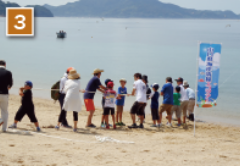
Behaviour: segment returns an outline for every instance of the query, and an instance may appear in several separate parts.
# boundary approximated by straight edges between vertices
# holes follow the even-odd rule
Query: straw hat
[[[74,69],[70,71],[68,75],[68,79],[76,79],[80,78],[80,73],[79,75],[75,69]]]
[[[105,71],[100,69],[98,69],[98,68],[94,70],[93,74],[97,74]]]
[[[187,81],[184,81],[183,83],[183,87],[189,87],[189,85]]]
[[[123,78],[118,81],[120,82],[125,82],[126,84],[127,80],[124,78]]]

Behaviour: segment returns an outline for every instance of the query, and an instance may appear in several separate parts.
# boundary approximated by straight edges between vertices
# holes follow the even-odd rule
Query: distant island
[[[34,13],[35,17],[53,17],[53,15],[51,11],[43,6],[35,5],[29,5],[25,7],[34,7]],[[2,0],[0,0],[0,16],[5,17],[6,13],[6,7],[22,7],[16,3],[12,3],[8,2],[6,3],[2,2]]]
[[[65,5],[57,6],[43,5],[48,9],[56,16],[61,17],[98,17],[121,18],[175,18],[173,19],[181,18],[196,19],[194,18],[201,19],[240,19],[240,15],[238,15],[231,11],[220,11],[200,10],[188,9],[180,7],[176,5],[171,4],[163,3],[157,0],[79,0],[72,3],[68,3]]]

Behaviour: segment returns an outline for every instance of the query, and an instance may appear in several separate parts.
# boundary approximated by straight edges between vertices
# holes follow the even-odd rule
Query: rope
[[[112,143],[125,144],[136,144],[134,142],[122,141],[115,139],[114,139],[110,137],[105,137],[95,136],[95,137],[99,142],[104,143],[108,142]]]

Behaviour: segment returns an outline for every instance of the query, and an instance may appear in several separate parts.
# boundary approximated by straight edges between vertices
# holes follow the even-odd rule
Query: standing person
[[[116,129],[115,120],[115,99],[117,96],[116,90],[115,92],[113,89],[114,83],[112,82],[108,82],[107,87],[108,88],[105,92],[104,95],[105,99],[104,110],[104,116],[106,124],[106,129],[109,129],[110,128],[109,123],[109,114],[111,114],[113,123],[113,128]]]
[[[160,114],[159,112],[160,120],[160,124],[159,122],[158,127],[161,127],[162,126],[161,121],[162,123],[162,113],[166,111],[167,113],[167,115],[168,121],[166,125],[168,126],[166,127],[172,127],[171,121],[172,119],[171,112],[173,104],[173,92],[172,79],[171,77],[167,77],[166,80],[166,84],[164,84],[163,88],[162,86],[161,94],[163,97],[163,102],[161,106],[160,107]]]
[[[183,125],[185,126],[186,124],[187,110],[189,102],[189,98],[184,87],[183,86],[183,78],[179,77],[180,78],[176,79],[175,80],[180,88],[181,88],[180,95],[181,93],[181,100],[180,98],[181,102],[180,109],[183,115]]]
[[[69,67],[66,72],[65,74],[64,72],[64,74],[60,81],[60,89],[59,94],[60,92],[59,101],[61,110],[60,114],[62,114],[62,124],[60,124],[64,127],[69,128],[73,128],[70,126],[69,125],[66,118],[67,114],[64,114],[65,111],[62,109],[64,101],[64,99],[66,95],[64,91],[65,84],[68,79],[68,76],[69,72],[74,68],[70,67]],[[60,119],[60,116],[59,117]]]
[[[10,71],[6,70],[6,62],[4,60],[0,60],[0,107],[1,111],[0,126],[2,125],[2,131],[5,132],[6,132],[7,128],[8,118],[8,101],[9,91],[11,88],[13,84],[12,73]]]
[[[33,86],[33,83],[30,81],[26,81],[24,87],[20,88],[19,93],[19,94],[22,98],[22,104],[15,116],[14,123],[8,128],[17,128],[17,123],[21,121],[23,117],[27,114],[32,123],[34,123],[35,126],[37,131],[40,132],[41,130],[39,126],[39,124],[34,111],[34,105],[32,99],[32,92],[31,90]]]
[[[159,87],[160,86],[156,83],[155,83],[151,86],[153,91],[149,97],[150,100],[151,98],[151,116],[152,114],[153,125],[150,127],[157,127],[157,123],[160,124],[160,120],[158,111],[159,105],[159,96],[160,96],[158,91]]]
[[[134,80],[135,80],[132,92],[132,95],[136,95],[136,100],[132,107],[130,112],[133,123],[130,127],[129,125],[128,128],[144,128],[143,124],[144,118],[144,112],[146,105],[147,100],[146,95],[146,86],[144,82],[142,80],[142,75],[140,73],[136,73],[134,76]],[[138,127],[136,124],[135,115],[138,115],[140,118],[140,124]]]
[[[146,97],[148,101],[149,99],[149,98],[152,92],[151,89],[148,84],[148,76],[147,75],[143,75],[142,77],[142,81],[145,83],[147,91],[146,92]],[[145,118],[145,110],[144,112],[144,120]]]
[[[74,132],[77,132],[78,114],[78,112],[80,112],[82,108],[82,104],[80,94],[80,92],[83,92],[80,89],[80,76],[75,69],[71,69],[68,75],[68,79],[65,84],[64,91],[66,95],[64,101],[63,107],[63,111],[61,112],[57,126],[54,128],[58,129],[60,128],[60,124],[61,124],[63,120],[66,115],[66,111],[73,111],[74,128],[73,129]]]
[[[122,78],[121,80],[120,78],[120,83],[121,85],[118,89],[118,94],[119,99],[116,100],[117,113],[116,118],[116,125],[119,126],[125,126],[125,125],[122,120],[122,116],[124,108],[125,98],[125,96],[120,96],[123,95],[127,95],[127,88],[125,87],[127,82],[126,79]]]
[[[183,85],[189,98],[189,102],[187,110],[188,110],[188,116],[190,121],[194,121],[194,115],[195,99],[195,94],[194,90],[190,88],[188,82],[186,81],[184,81]]]
[[[175,114],[177,118],[178,122],[177,126],[180,127],[181,125],[181,117],[180,102],[181,95],[180,93],[181,89],[178,85],[175,89],[175,93],[173,94],[174,106],[172,108],[172,116],[175,111]]]
[[[87,127],[95,128],[96,127],[93,123],[92,125],[92,118],[95,111],[94,100],[94,98],[96,90],[98,90],[102,92],[103,93],[105,92],[106,88],[102,85],[100,81],[101,73],[105,70],[95,69],[93,73],[94,77],[90,80],[85,90],[86,90],[84,94],[84,100],[86,109],[89,113],[89,114],[86,126]]]
[[[104,116],[104,112],[105,98],[104,94],[103,93],[102,100],[102,106],[103,112],[101,120],[101,126],[102,128],[106,128],[106,124]],[[106,79],[105,82],[106,87],[108,86],[106,85],[110,82],[112,82],[114,81],[110,79]],[[110,123],[109,125],[111,126]]]

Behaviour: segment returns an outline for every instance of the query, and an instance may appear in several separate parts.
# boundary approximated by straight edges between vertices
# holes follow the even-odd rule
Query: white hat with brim
[[[184,81],[183,83],[183,87],[188,87],[189,85],[187,81]]]
[[[79,79],[80,78],[80,74],[78,73],[76,73],[78,72],[74,69],[70,71],[68,75],[68,79]]]
[[[126,84],[127,80],[124,78],[123,78],[118,81],[120,82],[125,82]]]
[[[104,72],[104,70],[99,69],[95,69],[93,73],[94,74],[96,74]]]

